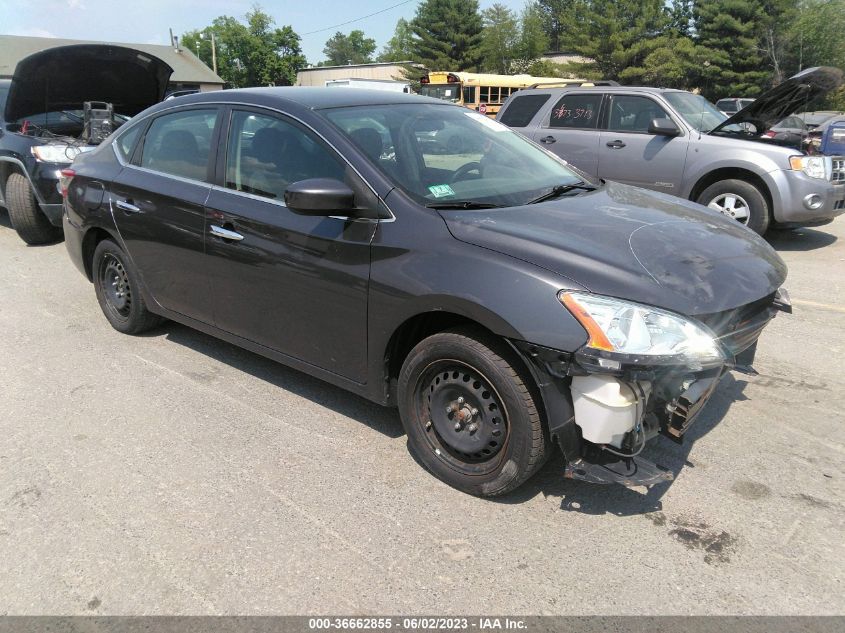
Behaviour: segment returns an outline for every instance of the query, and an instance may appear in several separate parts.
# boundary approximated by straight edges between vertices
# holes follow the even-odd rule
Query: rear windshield
[[[524,127],[528,125],[540,109],[549,99],[551,95],[547,94],[536,94],[534,95],[524,95],[511,97],[509,104],[499,119],[500,122],[511,127]]]

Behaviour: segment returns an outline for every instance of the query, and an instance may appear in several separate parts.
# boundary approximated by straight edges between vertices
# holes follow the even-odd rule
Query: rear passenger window
[[[115,146],[122,159],[128,161],[130,158],[144,126],[140,124],[127,130],[121,135],[117,139]]]
[[[527,127],[536,114],[540,109],[549,99],[551,95],[547,94],[535,94],[533,95],[523,95],[515,96],[511,99],[507,108],[500,118],[500,122],[511,127]]]
[[[227,148],[226,167],[226,188],[272,199],[283,200],[285,191],[291,183],[312,178],[331,178],[344,181],[345,168],[338,157],[313,136],[291,123],[276,117],[244,111],[233,111]]]
[[[557,103],[551,113],[549,127],[554,128],[566,128],[593,129],[597,127],[598,114],[602,96],[598,94],[567,94]]]
[[[217,117],[217,109],[183,111],[158,117],[152,123],[145,137],[140,166],[167,174],[201,181],[206,179],[212,137]]]

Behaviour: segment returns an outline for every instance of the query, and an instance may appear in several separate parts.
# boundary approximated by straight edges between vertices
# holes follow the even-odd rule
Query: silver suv
[[[723,212],[762,234],[772,225],[783,227],[820,225],[845,212],[845,158],[838,156],[809,156],[802,149],[803,139],[792,145],[762,134],[808,101],[841,84],[843,72],[830,68],[814,68],[801,72],[760,97],[729,119],[702,96],[679,90],[616,86],[522,90],[510,98],[499,112],[496,120],[513,128],[587,173],[598,177],[681,196]]]

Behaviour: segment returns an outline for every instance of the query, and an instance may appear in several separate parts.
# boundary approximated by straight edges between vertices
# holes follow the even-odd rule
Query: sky
[[[0,34],[22,35],[134,43],[167,44],[169,27],[176,35],[209,25],[216,16],[229,15],[241,19],[256,0],[0,0]],[[277,25],[290,25],[302,38],[302,48],[310,64],[324,59],[322,51],[326,40],[338,30],[345,33],[355,29],[362,29],[367,36],[375,39],[380,50],[392,35],[397,19],[413,17],[419,0],[413,0],[367,19],[334,28],[329,27],[391,7],[403,0],[261,0],[257,3],[276,20]],[[498,0],[518,12],[527,0]],[[482,9],[491,5],[497,0],[479,0]]]

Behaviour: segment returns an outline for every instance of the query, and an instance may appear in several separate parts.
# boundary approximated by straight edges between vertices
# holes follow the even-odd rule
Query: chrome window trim
[[[295,121],[313,133],[331,148],[358,176],[380,202],[384,205],[391,217],[387,218],[365,221],[388,222],[396,221],[396,217],[392,210],[355,166],[346,158],[342,152],[322,134],[306,122],[294,115],[279,109],[270,106],[228,101],[214,101],[212,102],[196,102],[189,104],[177,104],[148,114],[137,121],[138,125],[152,117],[156,117],[171,110],[186,109],[200,109],[204,106],[230,106],[233,110],[239,108],[252,108],[265,110],[276,113]],[[129,167],[142,170],[165,177],[174,178],[184,182],[203,184],[220,190],[250,197],[267,202],[271,202],[287,208],[283,202],[230,189],[204,181],[198,181],[156,171],[130,164],[124,161],[115,147],[116,138],[110,143],[118,161],[124,167]],[[358,221],[361,219],[347,218],[351,221]],[[340,218],[344,216],[327,216]]]

